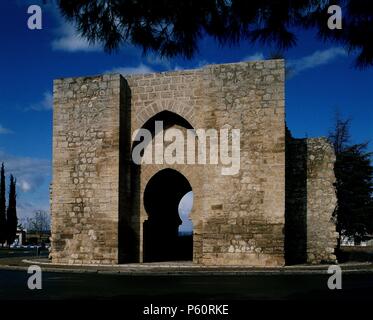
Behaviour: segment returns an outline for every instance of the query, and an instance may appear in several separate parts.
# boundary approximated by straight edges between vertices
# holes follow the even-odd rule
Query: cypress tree
[[[5,174],[4,165],[3,163],[1,167],[0,180],[0,243],[3,247],[3,245],[7,238],[7,234],[6,215],[6,204],[5,187],[6,189],[5,182]]]
[[[12,244],[14,241],[16,237],[17,227],[18,222],[16,208],[16,181],[13,176],[12,174],[10,177],[10,182],[9,199],[7,213],[7,241],[8,245]]]

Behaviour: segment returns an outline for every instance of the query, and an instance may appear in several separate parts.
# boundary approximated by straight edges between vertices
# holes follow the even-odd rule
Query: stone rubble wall
[[[335,155],[331,145],[325,138],[295,139],[288,137],[286,147],[286,209],[285,256],[287,264],[308,263],[312,264],[325,263],[336,263],[336,257],[334,251],[337,244],[338,235],[333,217],[337,202],[334,184],[335,180],[334,169]]]
[[[77,264],[86,263],[90,264],[101,263],[105,264],[118,263],[118,253],[119,157],[120,101],[120,75],[102,75],[104,76],[59,79],[54,81],[53,151],[53,180],[51,208],[52,216],[52,255],[53,262],[60,263]]]
[[[75,264],[87,263],[104,264],[142,261],[143,225],[147,218],[143,203],[143,192],[150,178],[165,167],[177,170],[187,178],[194,192],[194,205],[190,216],[193,223],[193,262],[206,265],[284,266],[285,200],[285,149],[284,60],[268,60],[255,62],[207,66],[201,69],[128,76],[113,75],[60,79],[54,81],[53,154],[53,183],[51,200],[52,222],[52,262]],[[221,174],[222,165],[148,165],[134,166],[131,161],[132,137],[135,130],[154,120],[164,110],[183,117],[194,129],[240,129],[241,135],[240,171],[236,175],[226,176]],[[332,168],[334,157],[324,140],[307,141],[308,154],[307,163],[307,251],[309,263],[333,258],[333,224],[329,221],[331,209],[335,203]]]
[[[335,159],[334,150],[326,138],[314,138],[312,139],[307,139],[307,262],[312,264],[325,263],[336,263],[336,257],[334,251],[337,245],[338,234],[336,231],[335,223],[332,216],[337,204],[336,194],[334,185],[335,181],[334,167]]]
[[[207,120],[211,127],[221,127],[225,125],[241,130],[240,172],[235,176],[222,176],[219,168],[207,167],[205,178],[205,192],[206,196],[204,218],[202,263],[209,265],[249,265],[260,266],[284,264],[284,249],[285,171],[284,77],[284,62],[279,60],[250,63],[209,66],[205,71],[205,77],[209,80],[205,91]]]
[[[284,265],[283,231],[284,225],[284,151],[285,147],[284,120],[284,62],[280,60],[207,66],[202,69],[144,75],[134,75],[127,78],[131,90],[132,104],[131,108],[132,130],[139,128],[156,114],[165,110],[181,115],[196,129],[219,129],[225,126],[241,130],[241,145],[240,172],[233,176],[222,176],[220,165],[194,166],[175,166],[148,165],[141,168],[139,205],[140,209],[139,237],[141,242],[142,233],[141,226],[147,215],[141,203],[141,196],[148,180],[158,171],[167,167],[177,169],[188,178],[194,191],[195,199],[191,216],[194,228],[194,262],[210,265]]]

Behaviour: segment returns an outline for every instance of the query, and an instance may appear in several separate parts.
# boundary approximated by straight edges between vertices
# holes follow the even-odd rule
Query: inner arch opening
[[[144,206],[149,218],[144,222],[143,229],[143,261],[148,262],[163,261],[192,260],[193,244],[192,237],[184,237],[179,234],[179,227],[182,223],[179,212],[179,207],[181,199],[192,190],[190,183],[180,172],[172,169],[164,169],[155,174],[149,181],[144,192]]]
[[[193,227],[192,222],[189,216],[192,210],[193,206],[193,191],[189,191],[181,198],[178,209],[179,215],[182,221],[182,223],[179,227],[179,236],[192,234],[193,230]]]

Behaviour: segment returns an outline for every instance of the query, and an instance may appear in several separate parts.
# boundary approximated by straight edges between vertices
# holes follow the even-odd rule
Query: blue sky
[[[1,5],[2,13],[0,21],[1,46],[0,55],[0,65],[2,73],[0,79],[0,162],[5,161],[7,173],[12,173],[18,178],[18,211],[21,218],[30,215],[33,210],[40,209],[49,210],[48,187],[51,180],[52,126],[52,82],[55,78],[98,74],[110,71],[119,71],[124,73],[160,71],[193,68],[213,63],[235,62],[265,58],[273,51],[271,48],[242,43],[238,46],[221,48],[211,39],[203,39],[200,43],[200,50],[193,60],[187,61],[180,58],[165,60],[153,55],[143,56],[140,49],[127,45],[115,54],[105,54],[100,45],[92,46],[76,35],[72,26],[63,21],[52,1],[43,6],[43,30],[31,30],[27,28],[27,9],[30,4],[40,4],[40,1],[4,0]],[[298,46],[284,53],[288,63],[294,71],[292,76],[286,80],[286,115],[288,125],[295,137],[326,135],[332,125],[334,112],[338,108],[342,114],[352,118],[352,136],[354,141],[359,142],[373,139],[373,68],[359,71],[353,67],[354,55],[350,56],[336,43],[322,43],[315,38],[313,32],[299,32],[298,37]],[[373,150],[372,142],[369,148]]]

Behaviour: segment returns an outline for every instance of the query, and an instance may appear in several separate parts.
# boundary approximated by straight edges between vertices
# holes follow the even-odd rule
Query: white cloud
[[[196,67],[198,68],[202,68],[207,65],[209,64],[213,64],[214,63],[210,63],[206,60],[200,60],[197,65]]]
[[[289,69],[289,75],[294,76],[298,74],[303,71],[315,68],[319,66],[324,65],[339,57],[343,57],[347,56],[346,50],[340,47],[335,47],[325,50],[319,50],[310,55],[297,59],[288,61],[287,65]]]
[[[159,56],[159,55],[151,53],[152,54],[147,55],[146,60],[148,64],[153,65],[161,66],[167,70],[171,70],[172,68],[172,66],[170,60],[166,58],[162,57]]]
[[[105,71],[104,73],[119,73],[123,75],[136,74],[140,74],[151,73],[155,71],[150,67],[142,63],[141,63],[136,67],[117,67],[110,70]]]
[[[173,70],[176,71],[181,71],[186,70],[184,67],[177,65],[176,65]]]
[[[211,64],[215,64],[215,62],[210,62],[206,60],[201,60],[191,66],[186,66],[188,67],[181,66],[177,64],[174,67],[170,68],[170,70],[175,71],[181,71],[194,69],[198,68],[202,68],[206,66]]]
[[[53,16],[59,25],[59,27],[53,30],[54,38],[51,43],[51,46],[53,50],[72,52],[84,51],[87,52],[102,51],[102,45],[98,44],[94,45],[90,43],[84,38],[80,36],[75,27],[73,23],[69,22],[62,16],[58,6],[57,1],[47,1],[43,6],[43,10],[46,10],[50,16]]]
[[[7,175],[8,174],[13,174],[17,180],[17,183],[22,192],[33,192],[37,190],[50,176],[51,165],[49,160],[44,159],[40,159],[28,157],[19,157],[8,154],[0,150],[0,163],[4,162]]]
[[[27,217],[31,216],[35,210],[44,210],[49,212],[49,184],[51,180],[51,165],[50,160],[27,157],[20,157],[8,154],[0,150],[0,163],[4,162],[7,180],[12,173],[17,180],[17,215],[21,222]]]
[[[54,17],[59,24],[59,27],[53,31],[55,35],[55,37],[51,43],[52,50],[57,50],[71,52],[84,51],[89,52],[102,50],[102,46],[98,44],[94,45],[90,43],[84,38],[80,36],[72,22],[68,22],[61,14],[57,2],[51,0],[50,5],[45,5],[44,7],[50,15]]]
[[[187,68],[189,67],[180,66],[179,64],[173,63],[168,59],[160,56],[159,54],[154,53],[150,53],[150,54],[146,56],[146,63],[152,66],[156,66],[160,67],[166,71],[180,71],[187,70],[190,68],[202,68],[209,64],[213,64],[213,61],[212,63],[207,61],[208,60],[201,60],[194,64],[194,66]],[[150,67],[144,66],[148,69]],[[151,71],[147,71],[150,72],[154,72],[153,70]]]
[[[81,36],[77,30],[76,25],[72,22],[65,19],[61,14],[57,4],[52,1],[50,6],[48,5],[45,6],[50,13],[50,15],[54,17],[58,25],[58,27],[52,30],[53,34],[53,39],[51,43],[52,49],[58,51],[62,51],[74,53],[75,52],[101,52],[104,50],[104,46],[103,42],[90,43],[87,39]],[[139,48],[127,43],[121,45],[120,49],[124,51],[129,55],[133,57],[137,57],[141,55],[141,50]]]
[[[68,23],[63,23],[61,27],[57,31],[58,35],[57,38],[52,41],[52,49],[65,51],[72,52],[82,51],[89,52],[102,51],[102,46],[98,44],[91,44],[85,39],[80,36],[73,25]]]
[[[11,130],[4,127],[0,124],[0,134],[9,134],[14,132],[12,131]]]
[[[28,108],[25,110],[41,111],[45,111],[52,110],[53,108],[53,96],[51,92],[47,91],[43,93],[43,98],[37,103],[32,105]]]
[[[242,61],[243,62],[251,61],[255,61],[264,60],[265,58],[263,54],[263,53],[258,52],[256,53],[255,53],[251,55],[249,55],[243,58]]]
[[[28,181],[22,180],[18,182],[18,184],[20,188],[23,192],[27,192],[31,190],[31,185]]]

